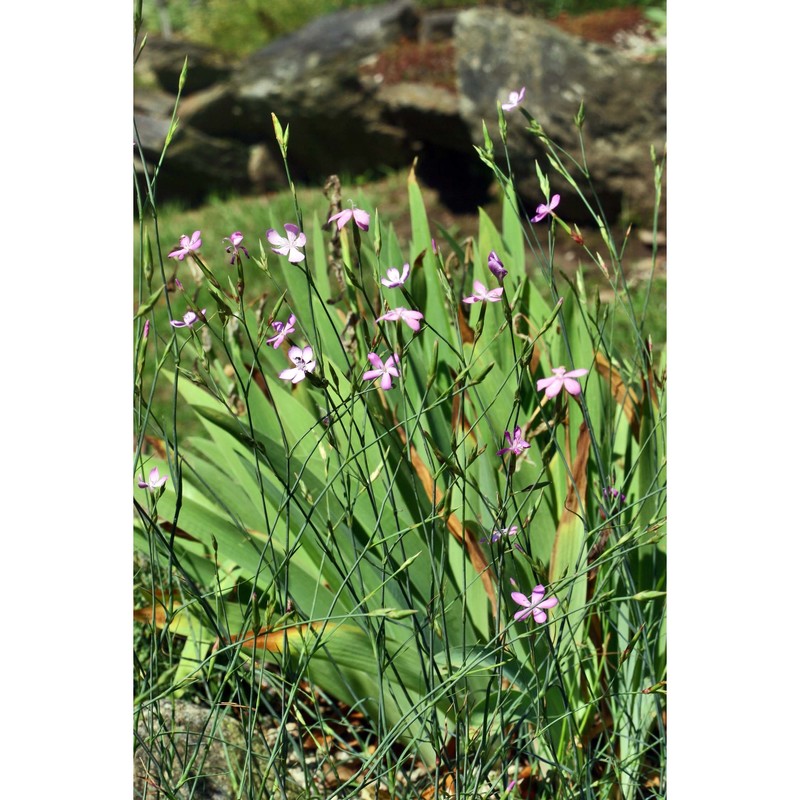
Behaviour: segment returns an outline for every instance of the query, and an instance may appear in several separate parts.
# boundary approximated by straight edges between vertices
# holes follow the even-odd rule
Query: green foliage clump
[[[418,797],[408,774],[420,762],[430,767],[428,783],[451,788],[456,797],[500,795],[522,770],[542,798],[664,796],[666,642],[665,637],[666,354],[648,323],[650,295],[631,293],[621,240],[592,198],[589,164],[559,149],[522,106],[509,120],[499,111],[500,145],[510,124],[523,124],[547,149],[547,165],[535,165],[548,214],[532,225],[488,130],[478,156],[495,175],[504,201],[498,225],[480,210],[476,235],[463,241],[431,225],[413,169],[405,184],[410,233],[406,240],[360,195],[354,201],[371,214],[368,227],[327,222],[342,207],[340,186],[329,183],[327,208],[308,212],[289,177],[291,206],[264,205],[261,230],[234,237],[235,215],[223,231],[203,230],[203,246],[171,262],[159,231],[156,167],[138,189],[140,228],[134,386],[136,450],[134,467],[137,622],[136,715],[153,720],[164,699],[194,695],[209,706],[209,719],[235,707],[245,742],[230,749],[230,780],[242,796],[298,795],[297,763],[307,792],[323,778],[296,754],[310,736],[359,764],[336,790],[339,797],[357,797],[376,781],[393,796]],[[554,255],[557,238],[583,242],[583,233],[560,217],[548,175],[559,174],[590,210],[604,253],[586,248],[586,263],[611,294],[588,289],[584,269],[571,279],[560,272]],[[265,229],[302,234],[302,259],[291,261],[261,240]],[[540,383],[562,368],[576,370],[580,385],[548,397]],[[543,618],[514,619],[523,596],[556,597]],[[157,770],[171,741],[154,728],[142,743]],[[397,369],[388,386],[363,375],[393,355]],[[180,774],[161,772],[162,789],[174,794],[192,777],[191,763]],[[419,326],[384,319],[388,310],[413,309],[424,318]],[[653,153],[656,241],[663,163]],[[157,383],[167,387],[172,401],[166,411],[153,403]],[[285,165],[290,133],[272,118]],[[382,278],[408,264],[403,285],[387,287]],[[481,288],[492,287],[492,301],[464,302]],[[189,308],[199,316],[193,326],[173,327]],[[285,342],[272,342],[292,315],[296,321]],[[261,714],[276,720],[269,736],[256,721]],[[355,711],[364,716],[359,731],[347,727]],[[505,277],[489,268],[493,258],[505,264]],[[184,426],[178,410],[193,415],[195,427]]]

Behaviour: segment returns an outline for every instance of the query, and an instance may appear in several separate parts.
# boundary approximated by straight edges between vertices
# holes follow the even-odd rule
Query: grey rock
[[[524,106],[542,126],[550,139],[580,160],[579,141],[573,120],[583,99],[587,116],[583,131],[592,182],[606,211],[612,217],[624,207],[638,208],[645,216],[653,207],[651,144],[661,153],[666,139],[666,72],[663,58],[646,64],[626,58],[612,49],[568,35],[543,20],[513,15],[497,9],[474,9],[460,13],[455,28],[456,63],[461,113],[469,128],[474,144],[483,146],[482,120],[485,120],[494,141],[499,147],[496,102],[507,98],[510,91],[526,86]],[[568,184],[550,169],[542,143],[524,129],[528,126],[519,109],[508,113],[508,148],[519,189],[529,203],[544,202],[533,165],[536,159],[550,177],[552,190],[562,193],[562,209],[577,219],[586,213]]]
[[[211,48],[197,44],[173,39],[168,40],[149,36],[136,65],[137,72],[152,73],[162,89],[174,95],[178,91],[180,75],[184,65],[184,60],[188,60],[186,81],[183,90],[184,97],[219,82],[227,80],[231,73],[231,64],[223,55]]]

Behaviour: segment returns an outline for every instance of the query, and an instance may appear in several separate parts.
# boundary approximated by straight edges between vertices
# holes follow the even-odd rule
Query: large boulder
[[[610,219],[622,212],[645,219],[653,207],[651,144],[663,151],[666,125],[666,89],[664,57],[638,62],[613,48],[565,33],[545,21],[496,9],[419,13],[411,0],[396,0],[380,7],[343,10],[318,19],[246,58],[209,86],[207,65],[219,63],[208,49],[195,50],[182,43],[157,43],[154,54],[143,62],[168,92],[136,89],[136,120],[150,163],[160,154],[172,112],[178,68],[189,54],[189,79],[197,69],[204,72],[181,97],[178,113],[181,125],[167,155],[160,180],[160,197],[178,195],[193,203],[211,191],[269,191],[285,187],[285,177],[270,115],[274,113],[289,132],[289,165],[295,181],[321,183],[331,172],[354,176],[386,167],[406,169],[417,158],[417,173],[455,211],[469,211],[486,200],[493,174],[477,157],[473,145],[482,146],[484,119],[500,152],[496,102],[525,85],[525,105],[555,143],[579,158],[578,136],[573,120],[582,99],[586,105],[586,119],[583,131],[594,190]],[[573,190],[549,168],[542,143],[529,132],[521,110],[508,112],[510,161],[526,204],[542,202],[533,161],[549,173],[553,190],[562,194],[562,212],[580,223],[587,215]]]
[[[374,82],[362,76],[361,65],[390,44],[416,36],[418,17],[411,0],[397,0],[381,7],[343,10],[318,19],[298,31],[276,41],[244,60],[231,81],[189,98],[180,111],[185,122],[209,135],[234,138],[249,144],[265,145],[276,151],[271,116],[274,112],[284,126],[290,125],[290,165],[297,179],[318,179],[333,172],[358,173],[381,166],[398,167],[407,165],[412,157],[402,130],[383,120]]]
[[[535,18],[509,14],[499,9],[477,9],[459,13],[454,32],[460,111],[475,144],[482,147],[484,119],[498,148],[497,100],[506,100],[510,91],[526,87],[523,105],[542,126],[549,138],[580,161],[579,138],[574,118],[583,99],[586,112],[583,134],[592,182],[606,213],[613,217],[623,209],[645,216],[653,210],[653,171],[650,153],[651,144],[660,155],[666,142],[666,71],[663,57],[647,63],[633,60],[608,47],[566,34],[551,24]],[[564,213],[579,219],[585,212],[573,190],[549,167],[543,144],[526,129],[527,124],[519,109],[507,113],[509,155],[519,189],[530,204],[543,201],[534,166],[535,159],[550,177],[552,189],[561,193]]]

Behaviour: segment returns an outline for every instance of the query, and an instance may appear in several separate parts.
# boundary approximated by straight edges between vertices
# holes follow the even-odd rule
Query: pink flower
[[[226,237],[223,242],[228,241],[232,244],[226,248],[226,253],[232,254],[231,256],[230,265],[234,264],[239,254],[239,250],[243,251],[248,260],[250,258],[248,250],[241,243],[243,240],[243,234],[238,231],[231,233],[230,237]]]
[[[199,249],[202,245],[202,241],[200,237],[201,233],[198,229],[192,235],[191,239],[185,235],[180,236],[180,247],[167,254],[169,258],[176,258],[179,260],[183,260],[185,256]]]
[[[508,273],[495,251],[491,251],[488,257],[488,268],[497,278],[501,282]]]
[[[537,390],[545,389],[545,396],[551,399],[557,395],[559,391],[563,388],[571,395],[576,396],[580,394],[581,390],[580,384],[574,379],[587,374],[588,370],[584,368],[574,370],[567,372],[564,366],[560,366],[551,370],[555,374],[551,377],[539,379],[537,382]]]
[[[154,467],[149,474],[149,480],[146,482],[142,476],[138,482],[138,487],[152,491],[154,491],[162,487],[168,479],[168,476],[160,477],[158,468]]]
[[[401,286],[404,284],[408,277],[410,272],[410,265],[406,262],[403,267],[402,274],[397,268],[391,267],[387,269],[387,278],[382,278],[381,283],[388,288],[393,288]]]
[[[332,216],[328,220],[328,224],[333,221],[336,221],[339,231],[353,218],[357,226],[364,231],[368,230],[370,221],[370,215],[364,210],[353,207],[354,208],[344,210]]]
[[[498,451],[497,450],[497,455],[501,455],[507,452],[511,452],[517,455],[521,455],[524,450],[530,447],[530,444],[522,438],[521,430],[520,426],[515,426],[513,438],[507,430],[504,434],[509,446]]]
[[[295,224],[288,223],[283,225],[288,236],[283,237],[274,229],[269,229],[266,233],[266,237],[270,244],[273,245],[272,249],[276,254],[287,256],[291,263],[298,263],[304,260],[305,256],[298,248],[306,246],[306,237]]]
[[[309,345],[302,349],[296,346],[289,347],[288,355],[289,359],[295,366],[291,368],[284,370],[279,374],[279,378],[285,380],[290,380],[294,384],[298,383],[306,378],[306,374],[314,371],[316,364],[312,349]]]
[[[420,330],[420,321],[424,318],[421,312],[410,310],[404,307],[399,307],[389,311],[381,317],[378,317],[376,321],[403,321],[415,332]]]
[[[515,91],[510,91],[508,102],[501,104],[501,108],[505,111],[510,111],[517,107],[523,100],[525,93],[525,87],[522,87],[519,92]]]
[[[549,609],[554,607],[558,604],[558,600],[554,595],[544,600],[545,588],[543,585],[539,584],[534,587],[531,595],[530,600],[523,594],[515,591],[511,593],[511,598],[519,605],[523,607],[514,614],[514,621],[521,621],[532,615],[535,622],[541,624],[547,622],[547,615],[545,609]]]
[[[554,209],[559,205],[560,199],[560,194],[554,194],[549,203],[537,205],[535,216],[531,218],[531,221],[535,223],[540,221],[545,218],[548,214],[552,214]]]
[[[199,316],[192,310],[187,311],[184,315],[182,321],[170,320],[170,325],[176,328],[185,327],[191,327],[205,315],[206,309],[202,309]]]
[[[296,322],[296,318],[294,314],[290,314],[288,321],[285,324],[277,320],[272,323],[272,327],[277,331],[276,335],[266,340],[266,344],[272,343],[274,349],[277,349],[283,342],[289,334],[295,332],[294,326]]]
[[[463,298],[463,302],[469,304],[486,301],[491,302],[498,302],[503,294],[503,288],[499,288],[488,290],[480,281],[474,280],[473,287],[474,294]]]
[[[369,353],[367,357],[374,369],[366,371],[363,375],[363,380],[372,380],[381,377],[381,388],[386,391],[392,388],[392,377],[399,378],[399,373],[398,368],[399,358],[397,354],[390,356],[385,363],[382,360],[376,353]]]
[[[518,532],[518,528],[515,524],[509,527],[493,531],[491,537],[485,537],[480,540],[480,543],[490,542],[495,543],[504,537],[509,538],[516,536]]]

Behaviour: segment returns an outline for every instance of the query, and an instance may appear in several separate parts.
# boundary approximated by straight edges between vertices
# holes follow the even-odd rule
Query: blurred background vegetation
[[[245,56],[275,39],[297,30],[313,19],[338,10],[381,5],[388,0],[234,0],[143,0],[144,31],[169,37],[176,36],[211,47],[233,56]],[[419,9],[461,9],[479,6],[496,6],[515,12],[550,18],[563,14],[575,15],[615,8],[640,7],[654,26],[665,25],[666,0],[414,0]]]

